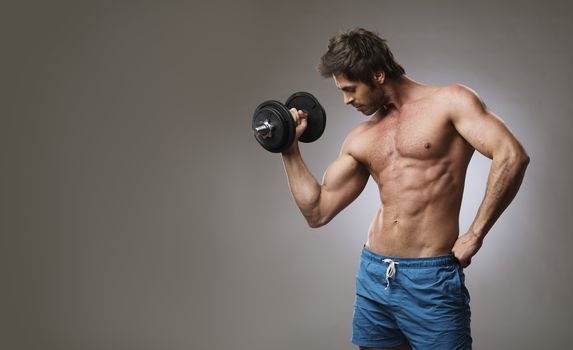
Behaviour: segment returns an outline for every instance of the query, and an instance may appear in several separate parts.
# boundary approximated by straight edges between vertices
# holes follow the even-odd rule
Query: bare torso
[[[401,107],[400,110],[391,109],[384,115],[376,114],[358,127],[358,137],[354,138],[350,148],[351,155],[367,167],[380,192],[381,205],[370,226],[366,246],[371,250],[385,255],[404,257],[423,257],[443,255],[449,253],[459,235],[459,215],[464,186],[466,171],[474,150],[469,143],[460,136],[448,118],[448,100],[443,92],[444,88],[428,87],[424,97]]]

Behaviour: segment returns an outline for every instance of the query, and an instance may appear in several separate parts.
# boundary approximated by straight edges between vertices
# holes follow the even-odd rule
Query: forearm
[[[469,229],[476,237],[476,239],[482,240],[489,231],[493,225],[515,197],[521,185],[529,160],[527,159],[515,157],[498,157],[497,159],[494,157],[488,178],[486,193],[475,218]]]
[[[290,149],[282,153],[282,157],[290,191],[293,196],[295,201],[301,212],[311,226],[317,226],[320,219],[319,205],[321,190],[321,186],[313,176],[304,162],[297,144],[294,144]]]

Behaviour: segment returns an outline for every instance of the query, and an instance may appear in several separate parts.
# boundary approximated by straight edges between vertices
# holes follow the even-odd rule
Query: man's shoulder
[[[452,83],[452,84],[440,87],[437,94],[440,99],[444,99],[450,102],[467,102],[472,100],[478,97],[476,92],[471,88],[466,85],[459,83]]]
[[[455,83],[440,87],[438,91],[434,94],[432,104],[435,106],[439,106],[445,116],[451,117],[455,115],[463,115],[465,110],[469,108],[485,107],[485,106],[477,94],[472,88],[460,83]]]
[[[351,153],[355,153],[362,149],[361,145],[362,145],[367,141],[364,136],[366,132],[370,129],[372,122],[368,120],[359,123],[352,128],[347,135],[344,141],[343,148],[346,152]]]
[[[457,83],[456,84],[452,84],[447,87],[446,96],[448,103],[447,103],[449,115],[458,119],[467,115],[473,115],[477,113],[482,113],[486,111],[487,107],[475,90],[463,84]]]
[[[370,129],[373,124],[373,120],[367,119],[369,120],[362,121],[353,127],[347,135],[346,139],[347,141],[351,141],[359,139],[361,139],[361,136]]]

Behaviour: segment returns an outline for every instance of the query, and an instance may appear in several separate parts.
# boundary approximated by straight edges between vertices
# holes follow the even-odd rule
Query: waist
[[[400,264],[400,268],[422,268],[426,267],[449,266],[460,264],[452,252],[446,255],[427,257],[417,257],[413,258],[407,257],[400,257],[383,255],[369,250],[364,244],[361,254],[361,258],[382,265],[387,265],[383,260],[388,259]]]
[[[458,238],[459,232],[459,227],[456,220],[444,222],[431,222],[422,224],[418,222],[410,222],[406,225],[402,225],[396,226],[374,222],[370,227],[368,233],[368,238],[366,245],[370,250],[379,254],[398,257],[428,257],[446,255],[450,252]]]

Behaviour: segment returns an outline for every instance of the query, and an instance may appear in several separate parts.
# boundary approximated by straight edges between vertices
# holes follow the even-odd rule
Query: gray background
[[[567,1],[406,1],[258,1],[99,1],[3,2],[1,11],[2,151],[0,348],[11,349],[349,349],[355,272],[369,223],[378,206],[378,194],[371,180],[360,198],[323,228],[309,229],[290,196],[280,157],[263,151],[251,136],[250,119],[256,105],[266,99],[283,100],[300,89],[315,93],[329,113],[326,134],[314,144],[301,146],[305,160],[318,179],[337,155],[346,133],[364,117],[344,106],[332,80],[322,80],[314,69],[331,35],[358,25],[381,33],[411,78],[437,86],[460,82],[476,90],[490,108],[504,120],[532,156],[520,193],[490,232],[483,247],[466,272],[473,311],[472,326],[476,349],[527,349],[568,347],[572,330],[571,273],[571,154],[572,112],[570,83],[573,78],[572,7]],[[459,229],[466,231],[482,199],[491,161],[476,152],[468,172]]]

